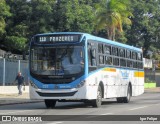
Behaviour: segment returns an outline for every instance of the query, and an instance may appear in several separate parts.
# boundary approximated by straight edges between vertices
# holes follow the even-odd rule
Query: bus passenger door
[[[92,70],[93,71],[97,69],[97,52],[96,47],[97,49],[97,44],[92,41],[88,41],[88,72],[89,74]]]

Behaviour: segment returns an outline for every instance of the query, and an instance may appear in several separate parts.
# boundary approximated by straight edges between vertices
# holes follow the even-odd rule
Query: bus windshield
[[[81,46],[67,46],[49,47],[43,47],[35,46],[31,48],[31,53],[30,64],[31,72],[38,75],[68,75],[79,74],[83,72],[84,68],[84,58],[83,47]]]

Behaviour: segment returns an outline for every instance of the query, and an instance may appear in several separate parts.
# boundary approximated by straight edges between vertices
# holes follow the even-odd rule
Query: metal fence
[[[28,60],[22,60],[10,59],[0,58],[0,86],[14,85],[16,84],[13,84],[14,81],[18,72],[20,71],[22,74],[24,76],[26,85],[28,84]],[[151,81],[156,82],[157,86],[160,86],[160,70],[155,70],[150,68],[150,69],[145,68],[145,82],[147,82],[147,80]]]
[[[145,82],[149,83],[156,82],[156,86],[159,87],[160,87],[160,70],[148,69],[146,68],[144,69],[145,73]]]
[[[144,68],[145,76],[145,82],[152,81],[150,82],[155,82],[156,81],[155,76],[156,71],[152,69],[150,69]]]
[[[16,77],[18,72],[21,72],[25,79],[26,86],[28,83],[28,60],[18,60],[10,59],[0,58],[0,86],[14,85],[16,84],[13,84],[14,81]]]

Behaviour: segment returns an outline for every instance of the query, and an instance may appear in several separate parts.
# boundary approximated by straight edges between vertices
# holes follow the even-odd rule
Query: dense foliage
[[[145,57],[149,57],[149,55],[147,55],[148,50],[152,51],[154,53],[158,53],[160,45],[160,0],[131,0],[132,4],[131,6],[133,15],[134,15],[134,18],[132,18],[132,25],[126,31],[126,36],[128,40],[128,44],[139,47],[143,47]],[[154,54],[155,58],[158,58],[158,54]]]
[[[30,40],[32,36],[38,33],[70,31],[84,32],[89,33],[128,44],[139,47],[142,47],[144,51],[144,57],[153,57],[160,60],[159,54],[160,40],[160,0],[0,0],[0,46],[1,48],[14,53],[23,53],[28,51],[28,45]],[[153,51],[153,56],[148,56],[148,51]]]
[[[112,0],[108,2],[109,1],[103,0],[101,1],[103,2],[99,2],[101,3],[97,5],[96,20],[96,27],[98,30],[103,29],[105,28],[107,31],[107,38],[111,40],[115,40],[116,30],[119,32],[123,32],[122,24],[126,24],[130,25],[131,23],[131,19],[130,21],[129,17],[132,17],[132,13],[130,11],[128,7],[130,5],[130,1],[128,0]]]

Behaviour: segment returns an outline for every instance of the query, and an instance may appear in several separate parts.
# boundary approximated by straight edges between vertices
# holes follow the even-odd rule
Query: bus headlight
[[[38,89],[38,88],[30,79],[30,84],[33,88]]]
[[[84,80],[80,82],[76,87],[77,88],[79,88],[85,85],[86,81]]]

